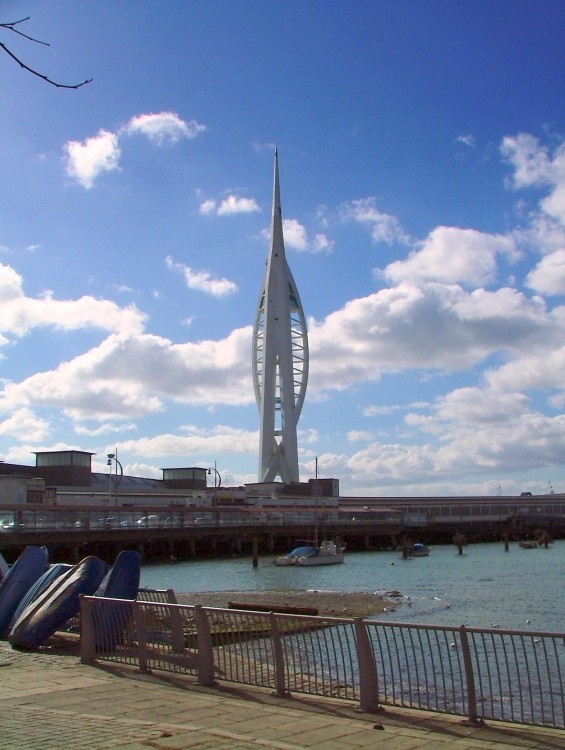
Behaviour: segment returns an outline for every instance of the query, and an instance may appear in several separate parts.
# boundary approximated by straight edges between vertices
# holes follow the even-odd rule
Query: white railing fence
[[[475,725],[488,719],[565,729],[565,634],[394,623],[358,618],[332,618],[180,605],[175,603],[174,592],[141,591],[136,601],[81,597],[81,660],[87,664],[100,660],[136,665],[140,670],[162,670],[193,675],[200,685],[213,685],[222,680],[269,688],[281,696],[299,693],[335,697],[357,702],[362,710],[371,712],[387,705],[421,709],[458,715]]]

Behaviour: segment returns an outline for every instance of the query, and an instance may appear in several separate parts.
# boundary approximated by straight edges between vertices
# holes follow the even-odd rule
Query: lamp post
[[[214,471],[214,497],[212,501],[212,505],[217,505],[218,501],[216,494],[216,479],[218,483],[217,487],[222,487],[222,476],[221,478],[220,473],[216,468],[216,463],[214,460],[214,469],[208,469],[208,476]]]
[[[110,468],[109,471],[109,506],[112,502],[112,464],[114,461],[115,467],[116,480],[115,485],[115,504],[117,507],[118,497],[117,492],[118,486],[123,476],[123,468],[121,463],[117,457],[117,448],[115,453],[107,453],[107,464]],[[118,479],[118,467],[120,471],[120,475]]]
[[[220,474],[215,467],[213,468],[208,468],[207,474],[210,475],[214,472],[214,489],[221,486],[221,476]]]

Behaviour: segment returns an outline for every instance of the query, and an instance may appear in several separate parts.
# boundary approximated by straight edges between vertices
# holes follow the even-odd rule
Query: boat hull
[[[302,558],[298,558],[296,565],[303,567],[335,564],[344,563],[345,557],[343,553],[337,553],[330,555],[317,555],[312,557]]]
[[[27,607],[36,600],[51,583],[72,568],[73,566],[69,564],[59,563],[55,563],[49,567],[35,583],[30,588],[20,602],[13,616],[9,628],[10,626],[10,630]]]
[[[413,545],[403,549],[403,558],[425,557],[429,556],[430,552],[430,547],[418,542],[413,544]]]
[[[132,606],[123,600],[128,600],[132,601],[136,599],[140,581],[141,558],[138,552],[133,550],[125,550],[120,553],[95,594],[95,598],[99,597],[122,600],[113,604],[105,602],[103,608],[93,603],[94,611],[94,633],[95,647],[97,651],[113,652],[118,644],[122,642],[128,629],[133,613]]]
[[[9,569],[9,566],[5,560],[1,552],[0,554],[0,581],[5,577]]]
[[[48,555],[47,550],[43,547],[31,545],[26,547],[14,564],[10,568],[2,580],[0,587],[0,637],[4,636],[8,629],[14,614],[25,595],[45,571],[47,567]]]
[[[106,563],[94,556],[89,556],[51,583],[40,596],[25,609],[13,626],[9,636],[9,641],[18,648],[29,649],[39,648],[49,637],[80,610],[80,594],[93,595],[100,585],[108,569]]]
[[[277,566],[299,566],[303,567],[343,563],[345,558],[343,548],[337,546],[334,542],[327,541],[322,543],[320,547],[314,546],[305,546],[296,548],[289,553],[278,557],[274,561]]]

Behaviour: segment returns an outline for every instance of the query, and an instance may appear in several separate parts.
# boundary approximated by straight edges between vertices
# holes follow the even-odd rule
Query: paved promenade
[[[142,674],[132,668],[103,665],[89,666],[80,663],[77,650],[69,646],[69,640],[50,640],[51,648],[41,653],[14,652],[8,643],[0,641],[0,750],[103,750],[110,747],[125,750],[251,750],[256,748],[279,750],[354,750],[379,747],[385,750],[478,750],[514,748],[556,750],[565,748],[565,732],[495,723],[483,728],[464,726],[459,719],[434,714],[393,709],[374,715],[360,713],[344,702],[321,700],[299,695],[287,700],[275,697],[268,691],[224,684],[214,689],[196,686],[193,679],[169,674]]]

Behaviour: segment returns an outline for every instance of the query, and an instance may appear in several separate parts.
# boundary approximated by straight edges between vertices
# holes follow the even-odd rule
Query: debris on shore
[[[273,590],[269,591],[226,591],[187,593],[177,594],[178,602],[182,604],[198,604],[208,607],[228,608],[234,601],[245,602],[246,606],[256,604],[263,611],[270,606],[276,611],[283,609],[317,609],[319,616],[338,617],[367,617],[386,612],[389,603],[382,593],[368,592],[348,592],[309,590]]]

